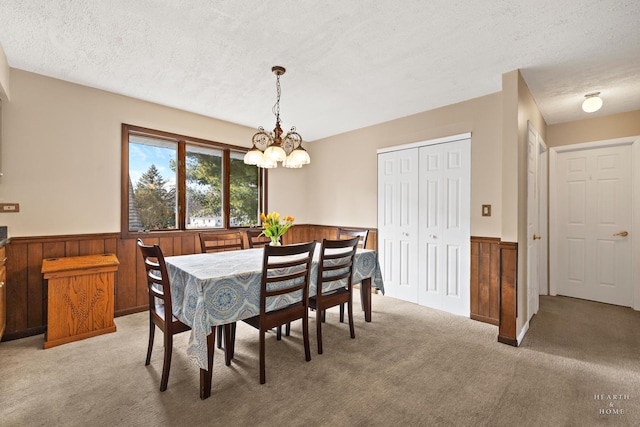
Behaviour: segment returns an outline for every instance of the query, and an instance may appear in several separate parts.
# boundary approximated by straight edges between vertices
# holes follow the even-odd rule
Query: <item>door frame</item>
[[[557,295],[558,270],[557,231],[557,212],[556,205],[558,177],[556,171],[558,154],[564,152],[585,150],[625,145],[630,145],[632,154],[632,174],[631,178],[632,210],[631,233],[640,231],[640,135],[634,136],[562,146],[551,147],[549,151],[550,156],[549,161],[549,270],[550,274],[549,293],[553,296]],[[631,279],[632,283],[632,309],[640,311],[640,263],[632,263]],[[631,260],[636,259],[640,252],[640,236],[632,239],[631,250]]]
[[[538,172],[539,194],[538,216],[541,237],[543,235],[543,243],[539,249],[539,264],[540,268],[538,273],[539,287],[538,286],[539,295],[549,295],[549,245],[550,247],[549,237],[549,150],[544,140],[540,139],[539,142]]]

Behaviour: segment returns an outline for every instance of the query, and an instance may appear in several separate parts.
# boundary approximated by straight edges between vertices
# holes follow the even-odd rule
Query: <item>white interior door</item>
[[[630,144],[605,147],[563,151],[557,154],[555,179],[556,193],[554,205],[556,214],[557,234],[557,273],[553,276],[557,283],[557,294],[631,307],[633,294],[631,257],[632,237],[632,173],[631,168],[632,152]]]
[[[386,293],[390,296],[416,303],[418,302],[417,278],[418,274],[417,265],[418,219],[418,148],[381,153],[378,156],[378,247],[382,273]]]
[[[537,312],[538,288],[538,241],[542,239],[539,234],[538,213],[538,137],[537,133],[529,123],[528,138],[528,156],[527,179],[527,302],[528,300],[527,321]]]
[[[543,250],[547,243],[546,230],[543,229],[541,217],[546,216],[546,203],[545,211],[541,211],[542,201],[543,189],[543,177],[547,171],[542,169],[546,163],[539,161],[545,153],[544,149],[545,145],[535,128],[529,122],[528,127],[527,200],[527,306],[527,321],[537,313],[539,308],[539,299],[541,283],[543,276],[546,280],[546,257],[546,251]]]
[[[418,304],[465,316],[470,315],[470,139],[420,147],[419,230],[419,277]]]

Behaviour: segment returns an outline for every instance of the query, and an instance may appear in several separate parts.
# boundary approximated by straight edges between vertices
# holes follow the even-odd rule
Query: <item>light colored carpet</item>
[[[144,367],[148,330],[148,314],[142,313],[116,318],[118,332],[43,350],[43,335],[0,343],[0,426],[182,426],[217,425],[260,426],[319,425],[344,426],[406,425],[481,426],[551,426],[640,425],[640,313],[630,309],[561,297],[541,297],[541,306],[520,349],[497,343],[497,327],[379,295],[373,295],[373,323],[365,323],[356,301],[356,339],[350,340],[347,325],[337,322],[337,310],[328,312],[324,329],[324,355],[317,355],[315,343],[315,319],[310,320],[312,360],[305,363],[299,321],[292,326],[292,336],[277,342],[273,333],[267,339],[267,384],[259,385],[257,331],[242,323],[238,324],[235,362],[231,367],[224,366],[222,352],[216,349],[212,396],[203,402],[199,398],[199,371],[185,355],[188,333],[176,336],[168,391],[158,392],[162,363],[162,340],[158,330],[151,366]]]

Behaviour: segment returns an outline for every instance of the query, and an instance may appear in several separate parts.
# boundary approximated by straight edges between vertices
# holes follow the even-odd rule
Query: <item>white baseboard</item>
[[[529,321],[527,321],[525,325],[523,327],[517,339],[517,345],[519,346],[523,339],[525,335],[529,328]]]

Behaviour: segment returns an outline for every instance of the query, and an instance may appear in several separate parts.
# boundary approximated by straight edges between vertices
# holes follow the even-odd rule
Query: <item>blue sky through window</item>
[[[136,136],[131,136],[129,147],[129,175],[134,188],[142,175],[154,164],[162,176],[167,182],[167,186],[175,187],[175,172],[170,169],[170,160],[176,160],[176,143]]]

